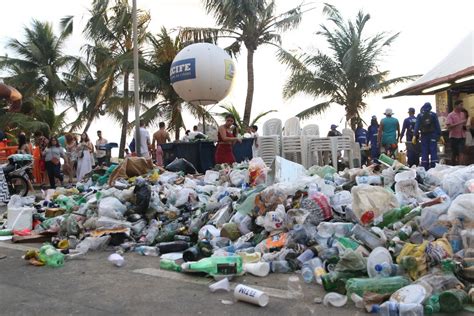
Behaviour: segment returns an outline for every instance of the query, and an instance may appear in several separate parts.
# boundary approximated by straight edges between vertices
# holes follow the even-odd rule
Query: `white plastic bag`
[[[183,188],[177,192],[175,204],[173,204],[177,207],[183,206],[183,205],[187,203],[190,197],[195,197],[197,196],[194,190],[189,188]]]
[[[204,177],[203,181],[207,184],[214,184],[218,181],[219,177],[219,171],[207,170]]]
[[[442,189],[453,199],[459,195],[465,192],[465,185],[464,187],[465,182],[469,180],[474,178],[474,165],[469,165],[471,166],[461,167],[454,171],[447,174],[442,181]]]
[[[286,227],[287,219],[285,209],[283,205],[279,204],[274,211],[267,212],[264,217],[261,216],[257,218],[256,225],[263,226],[266,231],[271,232],[277,230],[281,230]]]
[[[360,219],[361,216],[365,211],[370,210],[374,212],[374,217],[376,218],[386,212],[392,209],[399,207],[399,204],[394,194],[388,190],[382,187],[364,184],[362,185],[354,186],[351,191],[352,197],[352,208],[355,215]]]
[[[330,198],[331,204],[332,208],[333,207],[336,212],[341,213],[343,212],[343,207],[347,206],[352,204],[352,197],[351,192],[347,191],[341,191],[336,193]]]
[[[245,183],[248,183],[249,179],[249,171],[244,169],[245,170],[241,170],[235,169],[233,170],[232,170],[229,176],[232,184],[233,186],[240,187]]]
[[[111,196],[105,198],[100,200],[99,205],[98,212],[99,216],[110,217],[108,218],[117,219],[123,219],[123,215],[127,209],[125,205],[116,198]]]
[[[467,194],[462,194],[458,196],[453,201],[448,211],[448,219],[451,221],[455,220],[459,218],[463,219],[465,222],[469,222],[474,221],[474,193],[465,193]]]

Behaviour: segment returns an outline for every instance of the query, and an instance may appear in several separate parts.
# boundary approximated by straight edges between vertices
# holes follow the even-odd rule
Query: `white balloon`
[[[212,104],[216,104],[227,96],[231,90],[235,71],[235,64],[229,55],[222,49],[213,44],[205,43],[197,43],[188,46],[181,50],[176,56],[171,66],[170,73],[171,84],[178,95],[184,100],[192,104],[207,105]]]

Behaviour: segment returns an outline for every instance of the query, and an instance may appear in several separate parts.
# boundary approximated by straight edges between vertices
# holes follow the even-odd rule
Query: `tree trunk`
[[[250,121],[252,105],[254,89],[254,70],[253,66],[254,54],[255,51],[252,49],[247,49],[248,53],[247,58],[247,64],[248,82],[248,86],[246,99],[245,106],[243,121],[243,125],[244,129],[249,125]]]
[[[175,129],[175,140],[178,141],[180,140],[180,129],[181,128],[177,127]]]
[[[86,133],[87,133],[88,129],[89,129],[94,118],[94,116],[95,112],[94,114],[95,109],[93,109],[93,110],[90,114],[89,112],[89,116],[87,120],[86,126],[84,128],[83,132]]]
[[[129,74],[127,70],[124,74],[124,88],[123,109],[123,113],[122,124],[121,137],[119,151],[119,158],[124,158],[124,151],[126,144],[126,140],[128,123],[129,101]],[[135,144],[135,147],[139,146],[139,144]]]

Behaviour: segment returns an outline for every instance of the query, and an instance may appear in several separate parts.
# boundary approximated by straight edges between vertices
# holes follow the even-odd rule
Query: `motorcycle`
[[[10,195],[15,195],[26,196],[28,193],[30,181],[34,180],[33,179],[32,169],[33,167],[33,156],[28,154],[13,154],[8,157],[8,163],[0,166],[3,170],[4,175],[9,189]]]

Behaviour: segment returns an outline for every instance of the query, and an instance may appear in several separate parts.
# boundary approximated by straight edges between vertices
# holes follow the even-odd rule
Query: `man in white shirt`
[[[251,134],[254,139],[253,143],[252,144],[252,156],[257,158],[258,154],[259,141],[258,139],[259,135],[257,131],[258,131],[258,126],[254,125],[253,124],[250,128]]]
[[[144,125],[145,125],[143,121],[140,121],[140,156],[145,158],[147,159],[151,158],[149,151],[149,146],[151,145],[151,141],[149,133],[145,128]]]
[[[96,151],[96,155],[97,161],[99,166],[102,166],[106,161],[106,151],[105,146],[108,142],[104,137],[103,139],[102,134],[100,130],[98,130],[97,133],[98,139],[97,139],[95,147]]]

